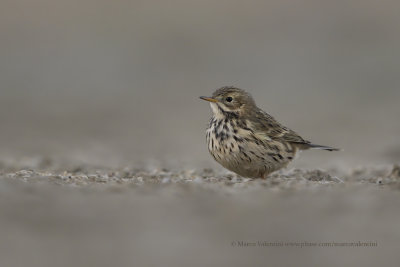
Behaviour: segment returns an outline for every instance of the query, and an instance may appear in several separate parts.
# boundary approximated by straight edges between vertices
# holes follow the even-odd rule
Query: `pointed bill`
[[[214,103],[218,102],[218,100],[211,97],[201,96],[200,95],[200,99],[211,102],[215,102]]]

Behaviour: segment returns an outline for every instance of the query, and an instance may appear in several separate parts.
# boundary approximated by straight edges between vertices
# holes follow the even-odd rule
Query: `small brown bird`
[[[213,114],[208,127],[206,137],[209,151],[216,161],[226,168],[244,177],[259,178],[266,178],[269,174],[286,166],[290,161],[294,159],[296,153],[300,150],[306,150],[311,148],[332,151],[338,151],[339,149],[314,144],[304,139],[295,132],[277,122],[274,118],[256,106],[255,102],[250,94],[241,89],[234,87],[223,87],[216,90],[211,97],[199,97],[202,99],[210,102]]]

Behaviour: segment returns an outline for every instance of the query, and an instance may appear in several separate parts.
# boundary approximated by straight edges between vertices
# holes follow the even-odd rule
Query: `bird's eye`
[[[234,99],[231,97],[227,97],[226,100],[228,102],[230,102]]]

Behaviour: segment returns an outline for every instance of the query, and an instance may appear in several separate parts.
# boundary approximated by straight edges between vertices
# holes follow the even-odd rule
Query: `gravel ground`
[[[23,168],[9,162],[1,164],[0,181],[0,216],[2,223],[0,231],[2,238],[0,254],[3,266],[157,266],[161,265],[174,266],[233,266],[274,264],[319,265],[376,266],[384,261],[386,266],[395,266],[399,259],[398,252],[400,236],[398,229],[400,218],[399,212],[400,168],[396,165],[354,169],[349,171],[331,169],[327,170],[289,169],[272,174],[267,180],[254,180],[241,178],[231,173],[209,169],[187,170],[112,168],[100,168],[93,166],[70,166],[64,169],[48,160],[32,159],[26,164],[32,168]]]

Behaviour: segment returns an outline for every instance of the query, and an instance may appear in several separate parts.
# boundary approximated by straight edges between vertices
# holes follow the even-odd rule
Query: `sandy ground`
[[[93,166],[69,166],[67,170],[56,167],[47,159],[36,158],[29,161],[30,169],[24,169],[20,166],[2,163],[0,175],[1,260],[3,266],[237,266],[250,265],[255,266],[267,265],[328,266],[375,266],[384,262],[386,266],[396,266],[399,259],[398,253],[400,237],[398,208],[400,204],[400,167],[391,165],[342,171],[338,169],[323,170],[289,169],[272,174],[267,180],[256,180],[244,179],[228,172],[210,169],[176,170],[161,169],[101,168]]]

